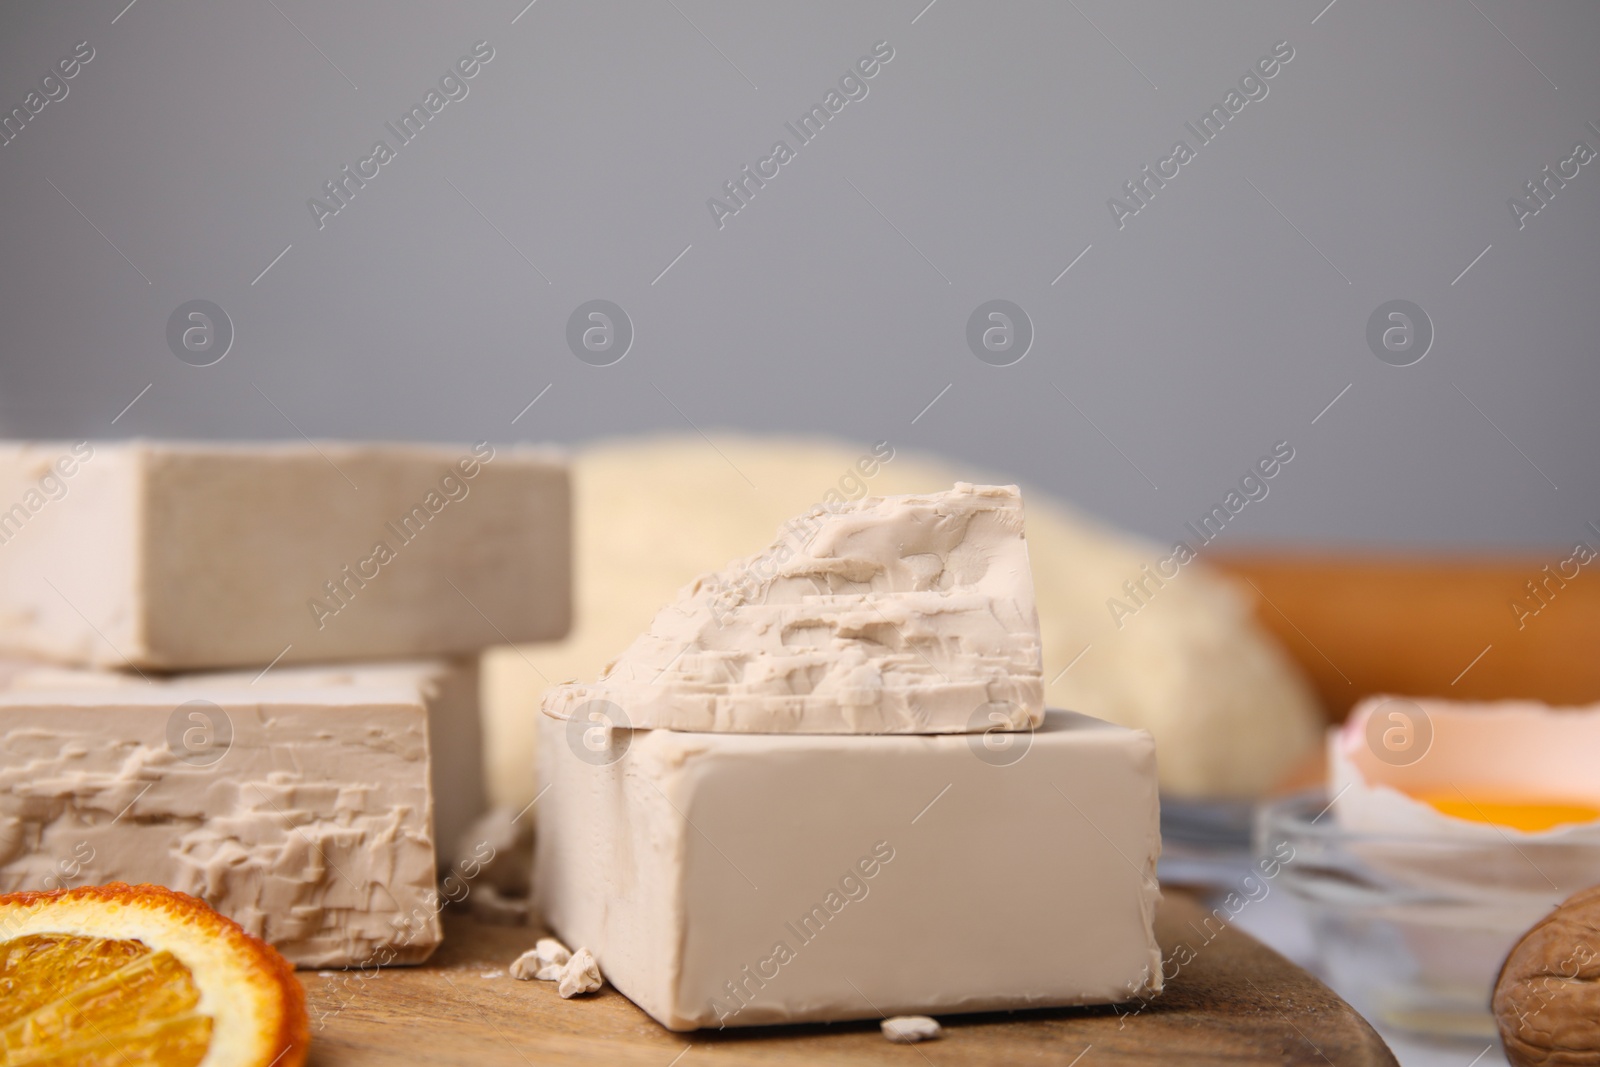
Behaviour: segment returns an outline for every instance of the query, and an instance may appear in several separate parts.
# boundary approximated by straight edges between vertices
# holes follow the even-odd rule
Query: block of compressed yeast
[[[559,718],[590,718],[593,710],[637,728],[778,733],[933,733],[1037,726],[1043,712],[1041,644],[1018,489],[959,484],[934,494],[871,498],[813,509],[781,528],[771,546],[687,586],[593,685],[566,684],[546,691],[544,711]]]
[[[15,660],[0,660],[0,691],[55,691],[77,689],[137,691],[154,685],[186,692],[186,696],[168,699],[206,698],[212,690],[243,690],[266,693],[287,688],[312,692],[328,689],[388,691],[400,686],[415,694],[427,710],[435,840],[442,860],[455,855],[472,823],[487,809],[481,720],[479,716],[477,659],[466,658],[386,662],[340,665],[276,666],[267,670],[199,672],[165,675],[54,666]],[[468,854],[477,842],[466,842]]]
[[[301,966],[334,967],[419,962],[440,942],[428,774],[427,712],[407,688],[263,692],[217,689],[207,698],[180,699],[182,692],[147,686],[142,692],[97,690],[0,693],[0,893],[115,881],[156,883],[200,897]]]
[[[669,1029],[696,1028],[1109,1003],[1159,990],[1162,967],[1152,929],[1159,844],[1155,751],[1149,735],[1072,713],[1051,711],[1033,733],[852,736],[623,731],[542,716],[534,900],[550,927],[567,943],[591,948],[607,980]]]
[[[6,443],[0,453],[0,651],[87,665],[180,669],[461,654],[509,640],[544,640],[565,634],[570,616],[569,486],[564,462],[548,452],[524,448],[338,443],[134,443]]]

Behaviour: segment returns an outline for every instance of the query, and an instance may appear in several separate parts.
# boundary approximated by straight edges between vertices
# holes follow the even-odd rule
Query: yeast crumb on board
[[[883,1020],[879,1026],[883,1035],[889,1042],[909,1044],[938,1039],[942,1033],[942,1028],[936,1020],[927,1016],[898,1016]]]

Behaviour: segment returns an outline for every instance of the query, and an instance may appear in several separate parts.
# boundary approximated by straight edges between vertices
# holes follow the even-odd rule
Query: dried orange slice
[[[115,883],[49,892],[22,892],[0,896],[0,1067],[299,1067],[304,1063],[308,1029],[303,990],[283,956],[198,899],[157,886]]]

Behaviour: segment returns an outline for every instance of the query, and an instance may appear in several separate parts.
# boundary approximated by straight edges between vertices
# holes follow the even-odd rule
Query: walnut
[[[1600,885],[1575,894],[1529,930],[1510,953],[1497,979],[1492,1005],[1508,1060],[1516,1067],[1600,1067]]]

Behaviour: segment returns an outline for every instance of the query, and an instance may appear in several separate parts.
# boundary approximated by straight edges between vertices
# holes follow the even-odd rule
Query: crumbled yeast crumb
[[[556,939],[547,937],[538,939],[535,949],[547,963],[552,963],[558,966],[565,965],[571,958],[573,954],[563,943]]]
[[[541,938],[536,943],[535,948],[525,953],[512,963],[510,969],[512,976],[520,980],[559,980],[564,966],[570,961],[573,955],[565,945],[553,938]]]
[[[942,1032],[940,1024],[929,1016],[899,1016],[883,1020],[880,1027],[884,1037],[889,1041],[895,1043],[915,1043],[939,1038]]]
[[[524,953],[509,965],[509,972],[514,979],[526,981],[534,979],[541,964],[537,948]]]
[[[596,960],[589,949],[580,947],[571,957],[560,971],[558,991],[563,998],[569,998],[578,994],[598,991],[603,986],[603,980]]]

